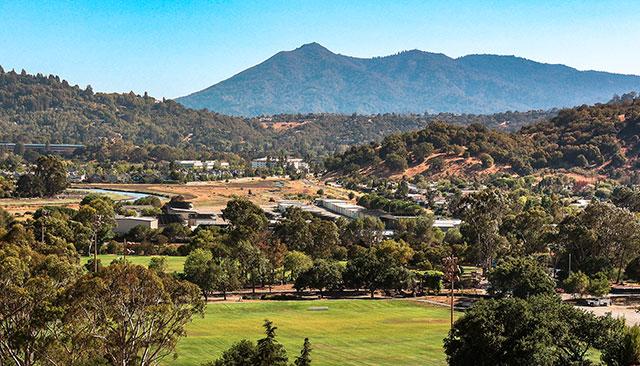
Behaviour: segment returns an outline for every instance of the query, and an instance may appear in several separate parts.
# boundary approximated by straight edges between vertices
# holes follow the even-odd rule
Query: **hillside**
[[[606,101],[613,95],[640,89],[640,77],[591,71],[581,71],[562,65],[544,64],[513,56],[471,55],[455,59],[445,55],[414,50],[389,56],[366,59],[335,54],[315,42],[294,50],[280,52],[265,61],[213,86],[176,100],[186,106],[194,108],[204,108],[226,114],[250,116],[281,113],[303,113],[314,112],[374,114],[391,112],[400,113],[446,112],[465,113],[492,113],[510,110],[522,111],[589,104]]]
[[[457,124],[480,123],[492,128],[510,130],[556,115],[556,111],[509,112],[490,115],[459,115],[449,114],[427,115],[408,114],[360,115],[323,114],[291,115],[281,114],[269,117],[246,119],[209,112],[205,110],[192,110],[170,100],[158,100],[147,95],[94,93],[90,87],[82,88],[74,86],[54,75],[30,75],[25,72],[4,71],[0,67],[0,142],[49,143],[77,143],[89,145],[93,157],[143,161],[150,155],[159,160],[196,157],[208,151],[219,152],[233,152],[246,157],[282,152],[312,158],[343,151],[350,145],[380,140],[386,135],[423,128],[434,120],[442,120]],[[174,149],[156,148],[157,145],[169,145]],[[139,150],[135,145],[144,147]]]
[[[135,144],[167,144],[176,146],[182,143],[194,146],[201,145],[213,150],[226,151],[243,146],[249,149],[253,143],[262,139],[263,132],[242,119],[209,112],[189,109],[171,100],[160,101],[146,95],[94,93],[89,86],[84,89],[74,86],[56,76],[30,75],[23,71],[19,74],[13,71],[5,72],[0,68],[0,141],[17,142],[68,143],[96,144],[106,141],[122,140]]]
[[[604,104],[561,110],[556,117],[526,126],[515,132],[492,130],[480,125],[459,126],[438,122],[430,123],[425,129],[386,137],[380,144],[374,143],[352,147],[346,152],[328,159],[325,164],[330,171],[392,177],[423,175],[454,175],[487,174],[501,171],[524,175],[551,170],[562,170],[584,175],[604,175],[614,178],[623,178],[638,181],[637,169],[640,162],[640,99],[633,92]]]

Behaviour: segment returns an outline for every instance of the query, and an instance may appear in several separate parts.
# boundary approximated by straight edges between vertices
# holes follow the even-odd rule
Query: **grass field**
[[[449,309],[412,301],[398,300],[325,300],[321,301],[298,301],[229,303],[209,304],[204,318],[196,318],[187,328],[187,337],[179,341],[177,359],[163,361],[166,366],[195,366],[215,358],[235,341],[245,338],[255,341],[263,336],[262,322],[268,318],[278,327],[278,340],[286,346],[291,362],[297,355],[305,337],[309,337],[313,346],[312,359],[315,366],[343,365],[445,365],[445,356],[442,349],[442,341],[449,329]],[[310,306],[328,306],[329,311],[308,311]]]
[[[184,264],[186,257],[180,256],[161,256],[166,258],[168,272],[182,272]],[[127,260],[131,263],[141,265],[146,267],[153,256],[138,256],[130,255],[132,256],[127,256]],[[107,265],[111,263],[114,259],[123,257],[121,255],[107,254],[102,254],[97,256],[103,265]],[[83,265],[88,262],[91,257],[82,257],[81,261]]]

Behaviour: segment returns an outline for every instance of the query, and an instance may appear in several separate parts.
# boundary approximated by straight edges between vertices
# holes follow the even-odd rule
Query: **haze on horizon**
[[[336,53],[358,57],[384,56],[411,49],[442,53],[454,58],[469,54],[493,54],[514,55],[541,62],[564,64],[582,70],[593,70],[640,75],[639,52],[637,46],[640,30],[635,24],[640,10],[640,1],[620,1],[613,4],[597,1],[566,1],[561,4],[551,1],[495,1],[478,4],[467,1],[407,1],[396,3],[355,1],[347,3],[336,1],[309,2],[207,1],[144,1],[125,3],[89,1],[65,2],[18,2],[0,1],[0,16],[4,20],[0,32],[0,64],[6,69],[25,69],[31,73],[55,74],[82,86],[91,84],[95,91],[148,93],[153,96],[172,98],[185,95],[212,85],[261,62],[282,50],[292,50],[306,43],[317,42]]]

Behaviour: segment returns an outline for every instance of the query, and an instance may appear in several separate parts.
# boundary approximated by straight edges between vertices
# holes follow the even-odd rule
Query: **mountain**
[[[386,135],[423,128],[432,121],[437,120],[463,125],[475,123],[502,130],[513,130],[525,125],[555,116],[556,111],[509,112],[491,115],[417,114],[356,115],[324,114],[289,115],[285,114],[247,119],[187,108],[171,100],[158,100],[147,95],[140,96],[133,93],[94,93],[90,87],[82,88],[74,86],[54,75],[30,75],[25,72],[5,71],[0,66],[0,142],[47,143],[76,143],[88,145],[94,156],[116,160],[129,160],[144,161],[148,155],[158,160],[187,159],[206,156],[211,152],[231,152],[246,157],[251,157],[285,153],[312,159],[343,151],[350,145],[380,140]]]
[[[556,117],[534,123],[515,132],[492,130],[477,124],[463,126],[434,121],[422,130],[387,136],[381,143],[372,143],[351,147],[346,152],[327,159],[325,166],[332,172],[347,174],[398,177],[468,175],[478,176],[500,172],[504,172],[525,175],[558,171],[568,172],[576,176],[596,178],[605,176],[636,184],[640,183],[640,97],[635,93],[628,93],[607,103],[561,110]]]
[[[572,106],[606,101],[613,95],[640,89],[640,76],[591,71],[579,71],[568,66],[540,63],[514,56],[470,55],[455,59],[442,54],[412,50],[384,57],[356,58],[333,53],[317,43],[310,43],[291,51],[280,52],[265,61],[211,87],[177,99],[179,103],[192,108],[204,108],[225,114],[251,116],[266,114],[319,112],[372,114],[392,112],[399,113],[447,112],[462,113],[492,113],[510,110],[530,110]]]

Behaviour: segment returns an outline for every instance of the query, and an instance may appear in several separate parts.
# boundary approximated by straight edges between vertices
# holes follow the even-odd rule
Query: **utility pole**
[[[459,274],[458,262],[458,258],[454,256],[450,256],[443,259],[443,265],[445,277],[450,283],[450,321],[451,327],[453,327],[454,317],[454,282],[459,280],[458,274]]]
[[[568,273],[571,274],[571,253],[569,253],[568,258]]]

